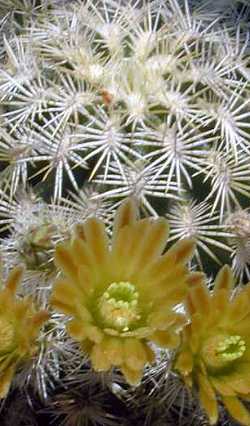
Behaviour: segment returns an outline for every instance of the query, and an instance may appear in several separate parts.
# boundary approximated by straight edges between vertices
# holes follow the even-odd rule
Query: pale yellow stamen
[[[218,345],[217,352],[218,356],[225,360],[226,361],[232,361],[237,359],[241,357],[244,353],[246,349],[245,341],[239,336],[235,335],[237,336],[231,336],[227,338],[226,338],[221,342]]]
[[[203,358],[207,366],[213,368],[217,369],[224,368],[229,363],[234,361],[242,357],[246,349],[246,345],[244,340],[240,336],[236,335],[229,336],[227,335],[217,335],[209,338],[205,343],[202,349]]]
[[[99,301],[99,311],[104,322],[106,326],[114,328],[121,331],[128,331],[130,324],[141,318],[138,312],[138,293],[134,285],[128,282],[111,283],[105,292],[104,292]]]

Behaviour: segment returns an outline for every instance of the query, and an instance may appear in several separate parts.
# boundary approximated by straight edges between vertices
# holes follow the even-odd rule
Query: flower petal
[[[124,354],[123,343],[121,339],[116,337],[111,337],[105,336],[102,346],[104,352],[107,357],[114,366],[121,366],[124,360]]]
[[[227,320],[227,312],[228,312],[230,308],[229,299],[229,295],[227,290],[222,288],[221,289],[217,289],[216,293],[213,294],[211,304],[212,302],[212,309],[215,314],[216,310],[221,316],[221,312],[225,313],[224,314],[222,318]]]
[[[250,415],[248,411],[245,407],[239,400],[239,399],[233,396],[223,396],[222,399],[227,409],[234,419],[246,426],[250,426]]]
[[[147,338],[152,332],[153,331],[151,327],[139,327],[131,331],[123,332],[121,333],[122,337],[135,337],[141,339]]]
[[[179,266],[165,273],[165,276],[158,275],[157,271],[153,277],[144,277],[144,281],[140,279],[137,283],[137,287],[140,288],[142,301],[143,299],[146,302],[153,301],[157,303],[161,303],[164,299],[170,299],[171,297],[179,303],[179,299],[178,292],[184,292],[184,298],[188,291],[187,280],[188,276],[188,272],[187,268],[183,265],[179,265]],[[183,300],[183,296],[181,294],[181,298],[181,302]]]
[[[62,302],[52,295],[51,299],[50,300],[51,305],[58,311],[66,315],[70,316],[74,316],[75,314],[75,308],[74,304],[71,304],[70,301],[68,303],[64,303]]]
[[[201,272],[190,272],[187,278],[187,283],[189,287],[193,287],[197,285],[202,285],[205,281],[205,274]]]
[[[144,270],[140,272],[138,278],[142,283],[146,280],[152,281],[157,276],[158,280],[162,279],[168,275],[175,272],[176,268],[180,267],[186,264],[193,254],[195,246],[195,241],[188,239],[183,239],[175,244],[163,255],[158,259],[152,263],[149,263],[149,265],[145,265]]]
[[[112,362],[111,361],[105,353],[104,353],[102,344],[95,344],[92,349],[90,355],[90,356],[94,370],[99,371],[105,371],[109,370],[112,366]]]
[[[71,284],[66,280],[62,279],[58,279],[55,283],[53,289],[53,298],[54,298],[61,301],[62,302],[67,304],[70,300],[73,304],[75,299],[79,297],[79,292],[76,287]]]
[[[105,226],[103,222],[95,218],[92,218],[87,220],[84,224],[84,228],[86,243],[92,253],[95,262],[99,265],[105,264],[108,260],[109,246],[109,241],[106,233]]]
[[[130,369],[139,370],[143,369],[145,365],[147,362],[147,354],[144,348],[144,344],[140,341],[135,338],[126,338],[124,341],[124,355],[125,365]]]
[[[71,251],[71,255],[73,256],[76,263],[79,268],[79,266],[92,267],[93,265],[93,259],[91,256],[90,250],[86,244],[82,239],[78,238],[74,238],[71,243],[71,248],[70,246]]]
[[[233,275],[231,269],[228,265],[226,265],[222,268],[221,268],[216,277],[214,285],[214,289],[213,294],[216,295],[217,291],[223,289],[227,291],[228,297],[230,296],[230,292],[233,286],[234,282]]]
[[[210,383],[207,378],[203,375],[199,374],[198,378],[199,386],[199,397],[202,405],[208,415],[210,423],[213,425],[217,423],[218,417],[218,407],[217,402],[216,395]]]
[[[35,338],[39,330],[44,323],[49,319],[49,315],[48,311],[44,310],[41,310],[33,315],[33,316],[29,321],[27,328],[27,333],[31,339]]]
[[[187,346],[186,348],[182,348],[182,352],[177,356],[177,359],[175,363],[174,368],[181,372],[181,373],[183,376],[187,376],[192,372],[193,366],[193,357],[191,352]]]
[[[199,313],[195,313],[192,317],[192,321],[189,326],[188,329],[190,331],[190,335],[189,340],[190,346],[194,354],[198,351],[200,345],[200,341],[203,335],[203,334],[207,329],[207,325],[204,320],[203,316]]]
[[[145,238],[147,232],[151,225],[150,219],[143,219],[130,226],[125,226],[120,232],[112,248],[112,255],[113,263],[119,265],[120,269],[120,273],[123,277],[124,280],[128,280],[135,267],[138,258],[138,254],[143,246]]]
[[[145,289],[149,298],[153,302],[152,309],[158,308],[161,309],[169,309],[178,304],[183,303],[187,294],[187,287],[185,281],[185,277],[180,277],[178,281],[174,287],[170,280],[167,284],[171,284],[170,288],[166,287],[157,287],[154,289],[153,287],[149,289]]]
[[[85,294],[89,296],[93,291],[94,289],[94,283],[93,275],[88,267],[84,266],[79,266],[78,271],[78,281],[74,284],[78,285],[79,289]]]
[[[244,321],[244,319],[250,312],[250,302],[246,295],[244,288],[240,293],[236,294],[231,303],[230,310],[228,315],[228,319],[231,323]]]
[[[55,262],[56,266],[60,268],[64,273],[65,275],[74,281],[77,279],[77,266],[75,263],[75,257],[74,257],[69,249],[69,245],[61,243],[57,245],[55,252]]]
[[[4,398],[7,394],[9,390],[11,383],[15,370],[15,365],[12,365],[6,369],[1,375],[0,373],[0,398]]]
[[[115,216],[113,228],[113,244],[114,244],[118,235],[122,227],[133,224],[136,222],[138,214],[138,210],[137,206],[136,199],[132,197],[130,197],[122,203],[120,207],[118,209]]]
[[[179,326],[183,326],[187,320],[186,319],[184,315],[178,313],[168,309],[161,309],[158,311],[153,311],[150,315],[148,319],[150,326],[156,329],[161,330],[166,330],[169,326],[173,326],[177,327]]]
[[[172,349],[177,347],[180,342],[180,337],[173,331],[157,331],[150,336],[149,335],[149,340],[150,340],[159,346],[163,348],[165,348]]]
[[[209,292],[205,284],[202,283],[201,285],[198,285],[190,289],[190,290],[187,297],[187,307],[190,314],[192,315],[196,312],[202,314],[200,315],[205,316],[207,317],[211,312],[211,300]]]
[[[89,340],[94,342],[98,344],[101,343],[104,337],[104,335],[101,330],[97,327],[89,323],[85,323],[84,326],[84,330],[85,328],[86,335]]]
[[[80,341],[87,339],[93,342],[98,344],[102,342],[104,336],[101,330],[97,327],[92,324],[86,318],[86,321],[76,319],[72,319],[69,323],[68,322],[67,329],[70,335]]]
[[[219,376],[221,377],[211,377],[211,382],[215,388],[218,393],[225,396],[235,396],[235,392],[232,388],[230,384],[230,378],[228,377],[223,377]]]
[[[172,258],[173,263],[178,264],[180,263],[185,264],[192,258],[196,245],[196,244],[195,240],[191,239],[183,239],[174,244],[168,251],[166,255]]]
[[[129,252],[130,258],[129,265],[129,271],[132,275],[134,271],[141,270],[144,266],[148,264],[153,262],[158,256],[160,256],[165,247],[168,236],[169,229],[168,224],[164,218],[153,221],[149,219],[145,220],[147,222],[147,226],[143,227],[146,229],[140,229],[139,225],[145,221],[144,220],[138,221],[138,233],[136,228],[134,231],[132,237],[138,244],[134,244],[132,248]]]
[[[126,380],[130,385],[135,386],[139,384],[141,380],[143,374],[143,370],[137,370],[129,368],[128,366],[124,364],[124,365],[121,366],[121,370]]]
[[[16,292],[17,288],[21,281],[23,276],[24,270],[25,269],[21,266],[17,266],[11,271],[7,279],[5,288],[7,288],[13,296]]]

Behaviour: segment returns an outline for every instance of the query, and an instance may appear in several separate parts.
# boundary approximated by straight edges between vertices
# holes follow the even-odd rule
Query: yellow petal
[[[195,244],[193,240],[185,239],[175,244],[164,254],[158,259],[152,263],[149,263],[149,265],[145,265],[144,270],[140,272],[139,279],[140,277],[141,282],[155,280],[155,276],[159,280],[161,280],[168,275],[174,274],[176,270],[179,266],[181,267],[188,262],[193,253]]]
[[[144,242],[145,236],[150,225],[150,219],[143,219],[129,226],[126,226],[121,229],[115,243],[112,248],[112,258],[114,259],[114,263],[118,263],[121,268],[121,274],[123,275],[124,279],[128,280],[135,267],[140,249]]]
[[[211,300],[209,292],[205,284],[201,284],[194,287],[190,289],[190,290],[187,297],[187,304],[188,310],[191,315],[195,313],[195,312],[199,313],[203,316],[208,316],[211,312]]]
[[[124,341],[124,357],[125,363],[129,369],[141,370],[147,362],[147,353],[145,352],[144,345],[143,343],[135,338],[125,338]]]
[[[63,271],[65,275],[69,277],[70,279],[75,280],[77,279],[77,265],[75,264],[75,260],[70,251],[68,245],[61,243],[56,246],[55,255],[55,263],[57,267]]]
[[[189,326],[188,329],[190,331],[189,342],[193,353],[196,353],[200,346],[202,336],[203,338],[203,333],[205,333],[208,331],[206,322],[204,321],[204,317],[199,313],[195,313],[192,317],[192,321]]]
[[[15,316],[15,317],[19,324],[23,320],[27,321],[26,320],[28,314],[29,317],[31,313],[30,311],[30,307],[32,306],[32,299],[29,297],[26,298],[21,300],[13,306],[12,307],[12,312]]]
[[[75,298],[69,298],[67,299],[64,295],[64,294],[56,292],[58,293],[52,293],[52,295],[50,301],[51,305],[58,311],[70,316],[77,316],[83,320],[89,320],[90,316],[90,314],[86,307],[84,305],[84,300]]]
[[[136,222],[138,213],[138,209],[137,207],[135,198],[131,197],[124,201],[118,209],[115,216],[113,228],[113,243],[114,245],[119,232],[124,226],[133,224]]]
[[[212,310],[213,312],[218,311],[220,316],[221,316],[221,312],[223,312],[223,319],[227,318],[226,316],[228,311],[230,308],[230,301],[228,291],[227,289],[219,288],[221,289],[217,289],[215,293],[213,293],[212,300]]]
[[[75,225],[73,229],[73,239],[78,239],[78,238],[84,241],[85,239],[85,234],[84,227],[83,223],[79,223]]]
[[[202,285],[205,281],[205,277],[204,273],[198,272],[190,272],[187,278],[187,285],[190,287],[195,287],[197,285]]]
[[[99,265],[106,263],[108,258],[109,242],[106,232],[104,223],[96,218],[92,218],[87,220],[84,224],[84,228],[86,243],[90,249],[93,255],[95,262]]]
[[[88,267],[84,266],[79,266],[78,271],[78,285],[81,290],[87,295],[89,295],[94,291],[95,283],[93,275]]]
[[[89,340],[99,344],[100,343],[101,343],[104,337],[104,335],[101,330],[97,327],[91,324],[87,323],[85,323],[84,326],[86,334]]]
[[[216,423],[218,419],[218,407],[217,402],[216,395],[210,383],[206,377],[204,375],[200,374],[198,377],[199,387],[199,399],[209,418],[209,420],[212,425],[216,424]]]
[[[165,348],[172,349],[177,347],[180,342],[180,337],[175,332],[167,331],[157,331],[150,336],[147,338],[159,346],[163,348]]]
[[[81,341],[87,339],[88,337],[87,328],[85,323],[81,321],[77,320],[73,319],[75,320],[71,320],[67,325],[67,330],[70,336],[71,336],[77,340],[77,341]]]
[[[250,310],[250,302],[248,298],[246,296],[244,289],[234,297],[232,301],[230,306],[230,310],[228,315],[228,319],[230,323],[244,321],[244,317],[245,317],[249,314]]]
[[[138,233],[136,229],[131,236],[131,238],[138,242],[133,246],[129,252],[130,258],[129,266],[131,275],[135,271],[142,268],[149,263],[154,261],[162,252],[165,247],[168,236],[169,227],[167,221],[162,218],[154,221],[148,219],[139,221],[137,226],[138,228]],[[138,225],[144,224],[144,221],[146,222],[144,229]]]
[[[12,365],[4,371],[0,376],[0,398],[4,398],[7,394],[9,390],[11,383],[15,370],[15,365]]]
[[[74,316],[75,314],[75,306],[69,302],[68,303],[64,303],[57,299],[52,295],[50,300],[50,304],[59,312],[66,314],[64,315]]]
[[[187,288],[182,285],[179,289],[178,287],[167,293],[160,298],[154,298],[152,294],[151,298],[152,304],[151,309],[152,311],[159,310],[173,310],[173,309],[176,305],[183,304],[185,300],[185,298],[187,294]],[[150,298],[146,299],[150,301]]]
[[[152,364],[155,360],[155,352],[146,344],[145,343],[144,349],[146,353],[147,358],[147,362],[150,364]]]
[[[27,333],[31,339],[35,338],[38,332],[38,331],[45,322],[48,321],[49,317],[49,315],[48,311],[44,310],[41,310],[33,315],[33,316],[30,320],[27,329]]]
[[[64,303],[68,304],[69,300],[73,305],[75,298],[79,297],[79,293],[75,287],[66,280],[62,279],[58,279],[55,283],[53,288],[53,292],[52,293],[54,298],[61,301],[63,303]]]
[[[140,290],[141,295],[141,299],[146,302],[152,302],[156,303],[156,307],[165,304],[166,299],[168,301],[168,305],[171,305],[182,302],[188,291],[187,280],[188,272],[185,266],[180,265],[169,273],[168,273],[162,278],[156,274],[150,281],[145,277],[143,282],[142,280],[136,285]]]
[[[194,253],[195,247],[196,245],[195,240],[191,239],[185,239],[181,240],[176,243],[168,250],[167,255],[172,258],[173,263],[178,264],[180,263],[185,264],[191,259]]]
[[[165,330],[170,326],[174,326],[179,327],[183,326],[186,322],[186,319],[184,315],[178,313],[168,309],[162,309],[158,311],[153,311],[148,320],[149,325],[154,328],[160,330]]]
[[[229,266],[227,265],[226,264],[223,268],[222,267],[216,277],[214,285],[214,289],[213,294],[216,295],[217,291],[222,289],[226,291],[228,296],[229,297],[230,297],[230,293],[232,288],[233,288],[234,281],[232,272]]]
[[[131,331],[123,332],[121,333],[122,337],[135,337],[139,339],[143,339],[148,337],[153,332],[152,327],[139,327]]]
[[[120,338],[112,337],[108,337],[106,336],[103,342],[102,347],[105,354],[110,361],[114,366],[118,366],[122,365],[124,358],[124,352],[123,343],[121,339]]]
[[[23,276],[24,270],[25,269],[21,266],[17,266],[11,271],[7,279],[6,286],[6,287],[10,292],[13,296],[16,292],[17,288],[21,281]]]
[[[112,362],[111,361],[104,352],[103,348],[101,344],[95,344],[92,349],[90,355],[91,360],[94,370],[99,371],[105,371],[109,370],[112,366]]]
[[[92,267],[93,265],[93,259],[92,259],[90,251],[85,241],[82,240],[78,238],[76,238],[72,240],[70,250],[73,257],[78,267],[83,266],[88,267]]]
[[[232,388],[230,382],[230,378],[228,381],[227,377],[225,381],[222,375],[222,377],[217,376],[219,377],[211,377],[211,382],[215,388],[218,393],[222,395],[229,396],[235,396],[235,392]]]
[[[230,381],[230,384],[234,391],[241,394],[248,394],[250,391],[250,377],[242,377],[236,378],[238,377],[233,376]]]
[[[193,366],[193,357],[191,352],[188,347],[184,347],[186,346],[180,348],[181,351],[179,355],[177,355],[177,357],[176,361],[174,365],[174,368],[180,371],[183,376],[187,376],[192,372]]]
[[[240,335],[245,337],[243,338],[249,340],[250,338],[250,326],[249,328],[250,320],[250,314],[248,314],[242,321],[238,321],[231,324],[229,322],[227,318],[227,325],[228,329],[230,326],[230,330],[231,334]],[[249,353],[249,360],[250,358],[250,351]],[[250,345],[250,340],[248,344]]]
[[[131,386],[135,386],[139,384],[141,380],[143,374],[143,370],[137,369],[139,370],[132,369],[130,368],[126,365],[122,365],[121,370],[126,380]]]
[[[238,398],[231,396],[223,396],[222,399],[227,409],[233,418],[245,426],[250,426],[250,415],[248,411]]]

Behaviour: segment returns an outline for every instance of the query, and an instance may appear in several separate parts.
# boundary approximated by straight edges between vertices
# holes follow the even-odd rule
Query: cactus
[[[197,396],[192,394],[172,365],[174,354],[172,350],[155,347],[156,355],[154,363],[145,367],[141,382],[137,387],[129,386],[117,368],[107,372],[93,372],[89,357],[67,333],[67,317],[52,308],[50,303],[53,286],[60,272],[54,257],[62,240],[64,245],[71,244],[73,236],[84,239],[82,223],[94,216],[105,224],[108,236],[112,237],[112,224],[117,210],[127,197],[133,197],[143,217],[166,218],[170,226],[169,249],[176,240],[191,239],[197,245],[188,267],[196,274],[205,273],[208,289],[212,288],[215,276],[223,264],[229,264],[240,288],[250,279],[250,216],[249,209],[250,187],[250,119],[249,5],[247,0],[144,0],[0,0],[0,249],[1,273],[5,279],[12,269],[21,264],[26,268],[19,292],[22,297],[31,297],[37,309],[48,309],[52,315],[40,331],[38,349],[33,360],[18,369],[0,416],[2,424],[17,424],[11,413],[15,406],[22,413],[30,403],[30,421],[33,425],[54,420],[59,425],[133,425],[192,424],[200,426],[208,421]],[[219,405],[219,413],[222,424],[230,424],[224,408]],[[184,306],[178,306],[179,314],[184,314]],[[27,398],[18,397],[24,390]]]

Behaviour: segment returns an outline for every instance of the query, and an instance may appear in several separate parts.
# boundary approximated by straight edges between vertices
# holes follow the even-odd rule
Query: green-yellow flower
[[[32,302],[30,298],[17,299],[15,295],[17,287],[21,280],[23,268],[17,266],[10,274],[5,285],[4,289],[0,291],[0,398],[5,397],[8,392],[11,382],[13,376],[17,367],[24,361],[33,356],[36,350],[36,340],[39,329],[44,322],[49,317],[46,311],[35,312]]]
[[[213,293],[209,292],[204,282],[199,283],[191,289],[187,299],[187,306],[190,317],[190,322],[182,332],[182,341],[176,358],[175,367],[182,375],[188,385],[198,390],[200,400],[209,417],[210,423],[215,424],[218,419],[217,394],[232,416],[242,424],[250,426],[250,415],[240,400],[241,398],[249,399],[250,395],[250,284],[236,293],[232,293],[233,283],[233,277],[230,268],[226,266],[219,273],[216,278]]]
[[[66,277],[58,280],[53,290],[52,303],[55,308],[70,316],[71,320],[68,325],[68,333],[81,343],[83,350],[88,351],[94,370],[105,371],[117,365],[122,371],[129,383],[134,384],[139,382],[145,365],[154,360],[154,354],[147,342],[153,342],[163,347],[172,348],[179,344],[178,332],[184,321],[183,316],[173,311],[174,307],[183,301],[187,293],[189,281],[199,280],[199,274],[190,274],[185,265],[193,253],[194,243],[190,240],[183,240],[163,254],[168,234],[168,225],[164,219],[152,220],[151,218],[137,219],[138,212],[133,198],[124,202],[118,210],[114,223],[112,241],[107,236],[104,224],[96,218],[89,219],[82,226],[77,228],[79,234],[70,242],[62,243],[56,247],[55,261]]]

